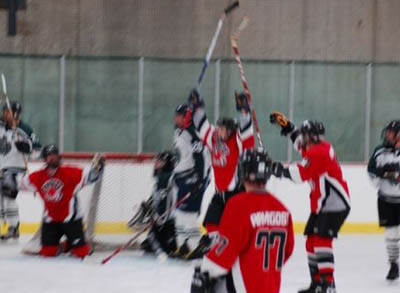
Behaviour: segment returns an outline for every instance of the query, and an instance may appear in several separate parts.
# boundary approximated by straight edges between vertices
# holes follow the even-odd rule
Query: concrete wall
[[[125,56],[147,56],[184,58],[193,57],[203,57],[216,27],[217,20],[222,10],[231,0],[28,0],[28,10],[18,12],[18,36],[11,38],[6,36],[6,25],[7,19],[5,10],[0,11],[0,52],[36,54],[120,55]],[[240,9],[235,12],[225,24],[214,56],[223,57],[231,57],[229,37],[243,15],[248,15],[251,19],[251,23],[243,35],[241,43],[241,49],[243,57],[262,59],[326,60],[343,61],[400,61],[400,1],[396,0],[242,0]]]

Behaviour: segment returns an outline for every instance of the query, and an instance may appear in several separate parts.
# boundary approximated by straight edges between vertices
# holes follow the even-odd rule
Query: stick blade
[[[225,15],[227,15],[231,13],[232,11],[238,7],[239,7],[239,1],[236,1],[234,2],[227,7],[224,11]]]

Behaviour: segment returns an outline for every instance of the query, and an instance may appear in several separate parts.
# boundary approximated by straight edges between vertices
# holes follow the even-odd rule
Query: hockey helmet
[[[18,117],[22,111],[22,107],[20,103],[16,101],[10,101],[10,105],[12,112],[14,116],[14,117]],[[7,104],[6,102],[3,106],[3,112],[9,109]]]
[[[41,157],[44,159],[46,159],[49,155],[54,154],[55,154],[59,155],[59,151],[58,147],[54,144],[49,144],[51,145],[47,145],[44,147],[43,148],[41,152]]]
[[[217,124],[216,122],[217,127],[224,127],[227,131],[228,138],[235,134],[238,127],[237,121],[234,119],[225,117],[223,118],[218,119]]]
[[[396,144],[396,140],[400,139],[400,120],[392,120],[383,128],[381,136],[384,144],[385,146],[392,147]],[[393,141],[389,139],[388,138],[386,134],[389,130],[390,131],[394,132],[394,141]]]
[[[175,167],[177,160],[177,158],[173,151],[165,151],[164,152],[158,153],[155,158],[156,159],[155,170],[156,171],[172,172]]]
[[[186,104],[181,104],[177,106],[175,110],[175,115],[185,115],[187,111],[188,107]]]
[[[262,148],[256,149],[248,149],[242,154],[239,167],[240,173],[240,178],[242,182],[247,181],[257,183],[263,183],[265,184],[271,175],[271,161],[267,152]]]
[[[311,141],[314,142],[319,142],[320,140],[320,136],[325,134],[325,129],[323,123],[319,121],[311,120],[307,120],[303,121],[300,127],[300,131],[302,135],[308,135]]]

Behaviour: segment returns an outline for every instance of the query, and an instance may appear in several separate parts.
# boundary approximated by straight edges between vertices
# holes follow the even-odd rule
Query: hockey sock
[[[332,238],[321,237],[319,236],[315,236],[314,249],[317,261],[318,269],[321,278],[323,282],[333,283],[334,281],[333,272],[334,274],[334,258],[332,244]]]
[[[58,247],[57,245],[55,246],[42,246],[41,250],[40,250],[39,254],[46,257],[53,257],[57,256],[58,252]]]
[[[311,278],[313,281],[320,282],[320,276],[319,276],[317,260],[314,250],[314,237],[316,236],[308,236],[306,240],[306,249],[308,257],[308,262]]]
[[[386,228],[385,233],[385,237],[386,247],[388,255],[388,259],[390,263],[397,263],[399,258],[400,249],[399,245],[400,237],[399,233],[400,235],[399,229],[400,227],[396,226],[397,227],[390,227]]]

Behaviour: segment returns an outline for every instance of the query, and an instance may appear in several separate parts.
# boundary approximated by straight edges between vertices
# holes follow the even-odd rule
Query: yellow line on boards
[[[377,223],[365,222],[352,222],[350,223],[345,223],[342,228],[340,232],[346,234],[374,234],[383,233],[383,228],[380,228]],[[119,234],[132,233],[127,227],[126,222],[102,222],[97,224],[95,229],[96,233],[101,234]],[[20,224],[20,232],[30,234],[36,232],[39,227],[39,223],[34,223],[26,222]],[[304,232],[305,222],[294,222],[294,229],[295,233],[300,234]]]

